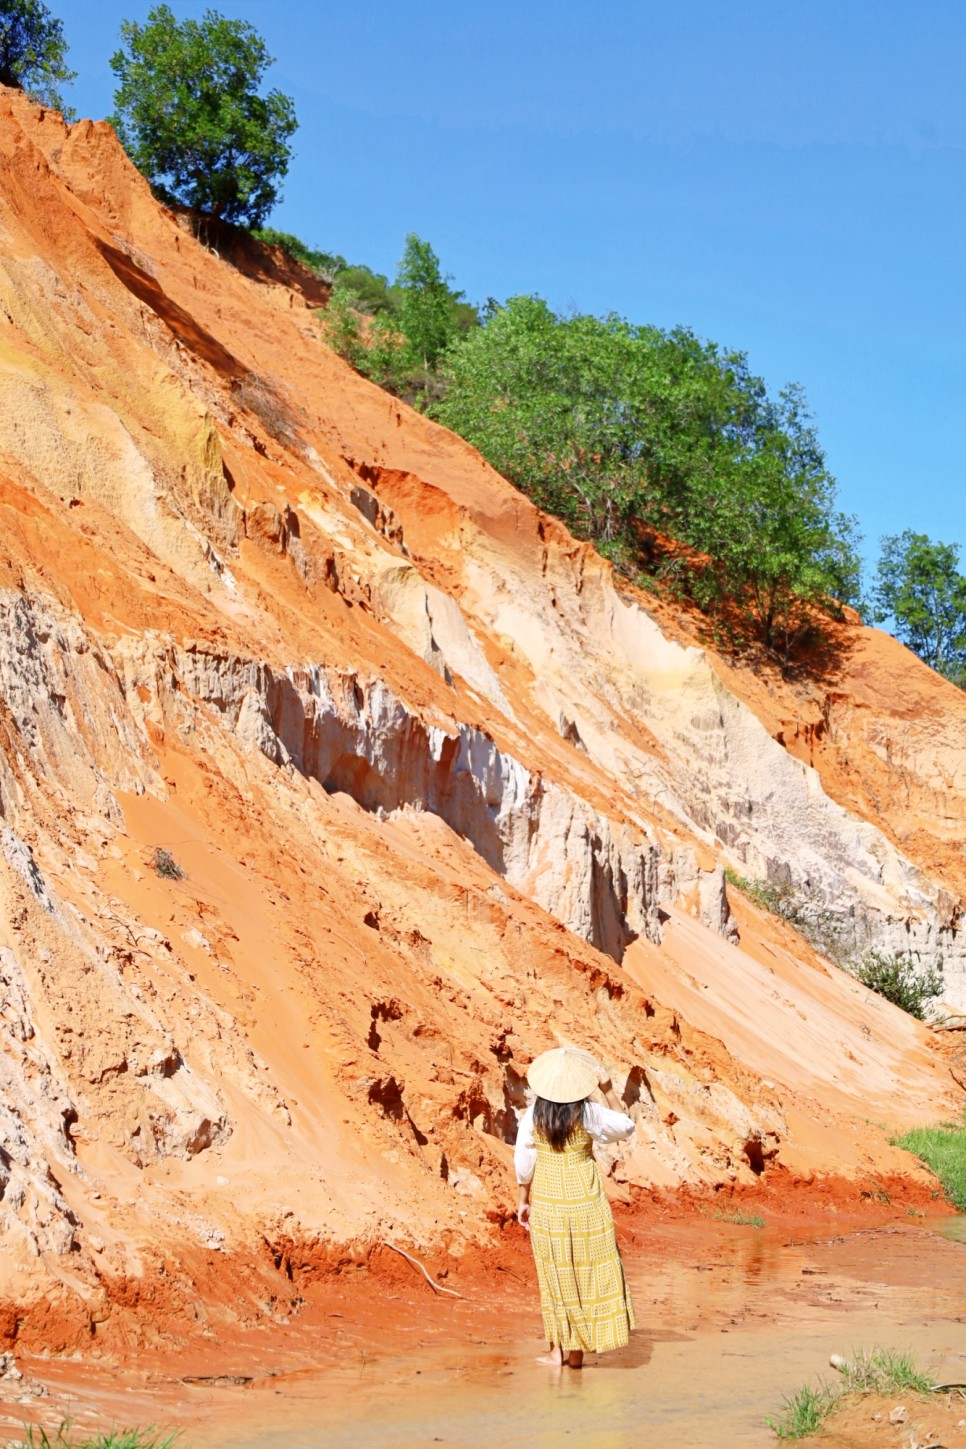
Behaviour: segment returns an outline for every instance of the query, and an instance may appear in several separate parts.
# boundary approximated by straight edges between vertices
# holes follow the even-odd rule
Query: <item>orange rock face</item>
[[[388,1239],[459,1257],[511,1214],[511,1147],[529,1059],[555,1042],[577,1042],[604,1060],[639,1127],[632,1145],[609,1152],[609,1183],[629,1211],[660,1189],[747,1191],[835,1177],[857,1196],[886,1176],[928,1193],[928,1181],[887,1132],[955,1109],[961,1093],[930,1033],[820,958],[792,928],[729,896],[722,866],[795,884],[828,915],[847,948],[907,945],[945,964],[950,1001],[961,1003],[965,698],[880,634],[847,627],[835,678],[808,687],[749,675],[687,642],[597,556],[513,490],[469,446],[358,377],[321,344],[310,285],[290,286],[277,258],[220,257],[155,202],[105,124],[63,122],[0,90],[0,975],[3,985],[0,1300],[6,1337],[56,1348],[134,1330],[186,1302],[204,1260],[207,1295],[243,1318],[265,1312],[294,1257],[337,1268]]]

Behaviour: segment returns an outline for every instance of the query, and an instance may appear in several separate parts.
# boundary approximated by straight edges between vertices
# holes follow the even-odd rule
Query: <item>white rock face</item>
[[[425,724],[381,681],[302,666],[282,676],[252,661],[211,656],[198,648],[176,654],[175,669],[185,695],[206,705],[250,747],[319,781],[329,792],[346,792],[367,810],[388,814],[404,808],[431,811],[470,841],[489,866],[576,933],[619,961],[627,944],[641,934],[660,940],[659,908],[696,884],[702,918],[724,935],[734,931],[720,871],[702,872],[687,849],[667,853],[642,820],[636,828],[608,819],[570,790],[533,772],[480,731],[454,721],[449,727]]]
[[[488,540],[469,537],[464,556],[474,604],[487,628],[514,641],[514,651],[534,676],[534,700],[550,723],[647,810],[658,803],[743,875],[793,889],[825,923],[845,956],[857,957],[872,946],[886,953],[910,953],[924,965],[937,965],[945,972],[945,1000],[966,1007],[966,948],[955,903],[940,881],[929,877],[876,828],[827,797],[817,772],[790,755],[766,730],[754,712],[725,689],[702,650],[669,640],[642,607],[619,594],[608,567],[600,562],[576,575],[559,566],[553,580],[552,605],[523,572],[514,577],[513,559],[501,554],[498,568]],[[709,920],[715,911],[703,898],[702,913]]]

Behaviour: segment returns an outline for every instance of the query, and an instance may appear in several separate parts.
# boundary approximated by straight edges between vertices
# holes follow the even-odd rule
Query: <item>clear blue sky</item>
[[[471,301],[537,291],[558,308],[618,312],[637,322],[689,325],[706,337],[743,350],[774,389],[794,379],[807,389],[845,510],[858,514],[872,560],[881,534],[915,528],[966,550],[963,449],[966,418],[966,5],[963,0],[680,0],[597,0],[491,0],[485,7],[440,0],[358,0],[347,6],[316,0],[217,0],[213,8],[256,25],[276,59],[269,81],[294,97],[300,124],[292,166],[271,224],[392,275],[408,230],[428,238]],[[71,63],[81,74],[68,94],[80,115],[109,113],[114,81],[108,62],[123,18],[145,18],[144,0],[47,0],[64,22]],[[170,0],[178,18],[201,15],[206,5]]]

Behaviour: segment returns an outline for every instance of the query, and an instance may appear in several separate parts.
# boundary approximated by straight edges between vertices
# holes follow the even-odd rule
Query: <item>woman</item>
[[[620,1110],[608,1076],[587,1053],[565,1046],[538,1055],[526,1075],[536,1098],[520,1120],[515,1150],[515,1167],[519,1190],[517,1218],[530,1235],[540,1289],[541,1311],[551,1351],[537,1361],[557,1366],[582,1367],[584,1351],[605,1352],[625,1346],[635,1321],[615,1236],[612,1215],[592,1152],[592,1142],[604,1144],[622,1140],[634,1133],[634,1122]],[[587,1099],[598,1086],[609,1104],[609,1109]]]

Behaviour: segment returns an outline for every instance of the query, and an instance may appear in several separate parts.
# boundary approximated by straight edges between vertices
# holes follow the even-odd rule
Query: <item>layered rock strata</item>
[[[134,1312],[149,1282],[191,1303],[199,1255],[223,1254],[222,1313],[249,1320],[269,1312],[294,1243],[309,1261],[391,1237],[459,1254],[509,1216],[511,1146],[531,1055],[560,1040],[581,1043],[606,1061],[639,1128],[633,1144],[607,1154],[610,1188],[631,1206],[658,1189],[722,1190],[827,1173],[855,1184],[918,1171],[886,1138],[889,1128],[953,1109],[961,1095],[926,1031],[820,958],[799,933],[729,895],[723,868],[789,885],[830,917],[847,951],[910,949],[944,967],[950,1000],[962,1000],[961,880],[950,860],[966,811],[961,791],[966,699],[901,653],[900,710],[876,670],[896,669],[896,647],[870,631],[845,626],[840,667],[857,692],[837,699],[822,737],[813,720],[820,688],[743,672],[695,643],[691,622],[615,581],[610,567],[514,491],[466,445],[356,376],[322,345],[312,286],[289,287],[275,260],[237,238],[232,263],[199,244],[185,219],[158,206],[105,125],[74,125],[0,90],[0,1008],[2,1304],[9,1335],[67,1344]],[[839,768],[849,750],[870,752],[875,799]],[[916,688],[935,727],[911,725]],[[941,820],[926,808],[949,781]]]

